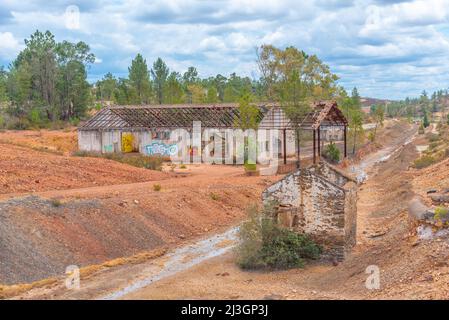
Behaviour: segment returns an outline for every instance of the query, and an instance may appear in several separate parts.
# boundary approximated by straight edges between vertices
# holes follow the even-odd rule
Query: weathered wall
[[[112,130],[110,131],[104,131],[101,133],[102,137],[102,152],[104,153],[121,152],[121,131],[117,130]]]
[[[101,135],[101,133],[97,131],[78,131],[78,142],[79,150],[83,151],[96,152],[101,152],[102,148]]]
[[[143,154],[148,154],[149,146],[156,144],[163,147],[168,148],[176,143],[170,139],[170,131],[162,128],[157,128],[150,131],[134,131],[118,130],[96,131],[86,131],[82,130],[78,131],[79,149],[83,151],[92,151],[105,153],[122,152],[122,143],[121,138],[123,133],[132,133],[134,137],[134,149]],[[295,155],[295,139],[294,132],[289,129],[286,133],[286,150],[288,156]],[[281,158],[283,154],[283,140],[282,131],[279,131],[279,136],[278,153]],[[274,142],[270,140],[268,144],[260,142],[258,151],[265,152],[268,146],[269,151]],[[221,131],[222,136],[225,136],[223,129]],[[203,150],[206,143],[203,141]]]
[[[276,201],[279,205],[278,218],[281,223],[299,232],[308,234],[317,242],[324,247],[324,257],[334,257],[340,260],[344,258],[345,254],[355,242],[356,218],[356,185],[347,178],[341,175],[327,165],[320,164],[296,171],[265,190],[262,196],[264,202]]]

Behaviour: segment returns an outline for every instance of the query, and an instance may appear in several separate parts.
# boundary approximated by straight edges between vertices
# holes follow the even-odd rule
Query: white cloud
[[[18,53],[23,46],[20,43],[14,36],[11,32],[0,32],[0,57],[4,58],[11,59]]]
[[[70,30],[66,28],[65,11],[70,1],[61,0],[49,3],[42,0],[36,0],[31,5],[22,1],[7,0],[0,2],[0,64],[8,64],[22,46],[22,39],[27,37],[37,29],[53,31],[57,40],[86,41],[99,58],[89,71],[92,78],[98,78],[109,71],[121,76],[126,75],[129,62],[139,52],[143,54],[150,66],[157,57],[163,58],[172,70],[183,72],[191,65],[197,66],[201,76],[235,73],[251,76],[257,73],[254,48],[267,42],[281,47],[293,45],[307,52],[316,54],[330,66],[341,78],[340,82],[348,89],[356,85],[362,94],[383,97],[402,97],[407,94],[418,94],[423,89],[430,90],[449,86],[449,69],[446,61],[449,56],[448,22],[449,12],[449,0],[388,1],[384,0],[325,1],[321,0],[300,1],[290,0],[220,0],[212,1],[190,0],[153,1],[133,0],[91,2],[87,0],[71,1],[80,8],[79,29]]]

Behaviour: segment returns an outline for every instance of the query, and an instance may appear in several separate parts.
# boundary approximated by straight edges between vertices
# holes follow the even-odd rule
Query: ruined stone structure
[[[356,241],[356,217],[357,185],[355,180],[336,168],[325,163],[321,162],[309,167],[300,169],[286,176],[281,180],[267,188],[262,195],[264,203],[273,202],[277,203],[277,219],[283,225],[299,232],[308,234],[324,248],[323,257],[332,259],[343,260],[346,254]]]

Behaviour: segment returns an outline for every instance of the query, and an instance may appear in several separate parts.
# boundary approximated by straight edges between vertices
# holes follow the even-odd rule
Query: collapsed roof
[[[113,106],[102,109],[96,115],[79,127],[79,130],[144,130],[156,128],[165,128],[170,129],[183,128],[187,129],[192,128],[193,121],[201,121],[202,128],[237,128],[240,116],[239,105],[234,104],[182,105],[163,105]],[[346,119],[334,101],[321,101],[313,104],[310,112],[293,121],[289,119],[280,105],[272,104],[263,104],[257,105],[259,112],[257,116],[258,127],[262,129],[293,129],[297,127],[307,130],[314,130],[321,126],[343,126],[348,124]]]

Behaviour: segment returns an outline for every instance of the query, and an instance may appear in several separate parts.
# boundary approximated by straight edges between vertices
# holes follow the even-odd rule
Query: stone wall
[[[356,226],[356,214],[357,186],[353,180],[334,168],[324,163],[297,170],[280,181],[267,188],[263,193],[262,197],[264,202],[276,201],[278,205],[278,221],[284,225],[299,232],[308,234],[324,248],[324,257],[342,259],[347,251],[355,244]]]

